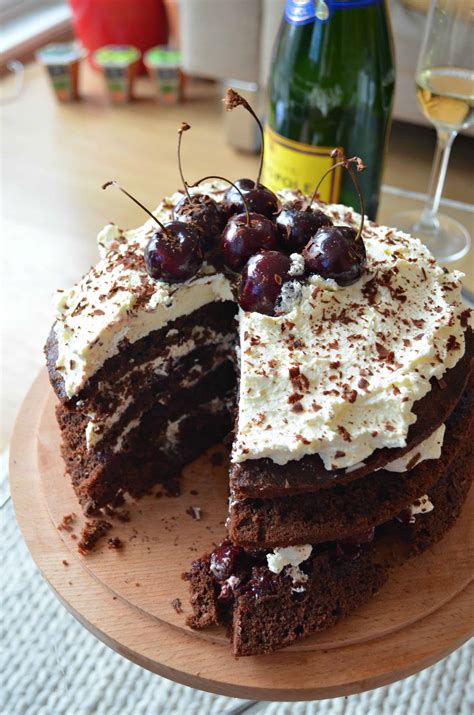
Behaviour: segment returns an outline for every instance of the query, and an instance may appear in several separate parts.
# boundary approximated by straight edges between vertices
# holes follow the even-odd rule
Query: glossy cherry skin
[[[357,235],[356,230],[348,226],[330,226],[319,229],[301,253],[305,260],[306,271],[310,274],[316,274],[326,278],[334,279],[341,286],[351,285],[361,277],[366,267],[366,256],[365,247],[362,239],[355,240]]]
[[[274,219],[280,208],[279,202],[277,196],[269,189],[261,184],[255,187],[255,182],[250,179],[239,179],[235,183],[243,195],[250,211],[269,217]],[[228,216],[245,211],[245,206],[239,193],[233,186],[225,194],[223,205]]]
[[[263,249],[271,250],[278,248],[278,234],[276,226],[271,220],[264,216],[256,213],[250,213],[250,224],[247,224],[247,217],[245,213],[232,216],[228,221],[220,237],[221,254],[226,265],[236,271],[240,270],[251,256]]]
[[[282,210],[277,217],[276,221],[281,241],[282,248],[290,253],[301,251],[321,227],[332,225],[332,220],[320,210],[312,211],[303,210],[291,205],[286,205]]]
[[[193,194],[191,203],[186,195],[180,200],[174,209],[173,215],[175,220],[190,224],[202,230],[204,239],[203,247],[205,252],[213,249],[216,245],[222,229],[225,224],[225,216],[216,202],[209,196],[202,194]]]
[[[212,552],[210,556],[210,570],[214,576],[219,581],[225,581],[234,573],[237,567],[237,560],[243,551],[241,547],[234,545],[230,540],[226,540]]]
[[[264,251],[251,257],[242,271],[241,281],[239,289],[239,303],[243,310],[262,313],[271,316],[275,315],[275,308],[281,293],[281,286],[292,278],[289,274],[291,263],[289,256],[279,251]]]
[[[202,263],[203,258],[202,239],[202,234],[200,230],[187,223],[175,221],[165,223],[166,233],[161,230],[157,231],[151,238],[145,249],[144,256],[146,269],[151,277],[171,282],[179,282],[190,278],[196,274]]]

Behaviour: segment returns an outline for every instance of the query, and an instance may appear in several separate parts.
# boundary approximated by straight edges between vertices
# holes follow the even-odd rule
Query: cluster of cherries
[[[355,163],[359,172],[365,168],[360,158],[345,159],[336,149],[334,156],[340,159],[320,179],[311,198],[305,207],[299,202],[281,206],[277,196],[260,182],[263,160],[263,128],[258,118],[246,100],[233,90],[228,90],[224,107],[229,110],[242,105],[257,121],[262,137],[262,149],[257,180],[241,179],[234,183],[220,176],[206,176],[191,186],[195,187],[205,180],[220,179],[230,183],[221,205],[208,195],[189,192],[190,185],[184,179],[181,163],[181,142],[183,133],[191,128],[188,124],[182,123],[178,135],[178,165],[185,193],[174,209],[172,220],[164,224],[136,199],[114,182],[107,182],[102,188],[114,184],[152,217],[159,227],[149,241],[144,254],[145,265],[150,277],[171,282],[185,281],[195,275],[205,260],[213,264],[223,263],[231,272],[241,272],[239,291],[239,303],[244,310],[274,315],[283,284],[297,278],[291,275],[291,253],[301,253],[304,259],[305,275],[316,275],[333,279],[341,286],[347,286],[357,281],[365,270],[367,256],[361,235],[363,226],[363,199],[351,165]],[[330,218],[321,211],[312,209],[312,205],[322,181],[336,166],[343,166],[348,170],[357,188],[361,203],[362,222],[358,231],[348,226],[334,226]]]

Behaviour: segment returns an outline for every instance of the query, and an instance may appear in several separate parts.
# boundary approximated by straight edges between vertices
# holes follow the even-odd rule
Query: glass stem
[[[423,211],[418,224],[419,228],[425,231],[438,232],[439,226],[437,215],[445,181],[452,144],[458,132],[446,129],[437,128],[437,142],[435,154],[433,161],[428,192],[428,197]]]

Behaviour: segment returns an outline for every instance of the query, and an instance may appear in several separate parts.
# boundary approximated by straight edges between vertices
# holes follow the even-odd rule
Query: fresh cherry
[[[225,221],[225,217],[216,201],[209,196],[202,194],[193,194],[190,200],[186,195],[179,201],[174,210],[173,214],[175,219],[181,222],[188,223],[200,229],[203,234],[203,246],[205,252],[213,249],[216,245]]]
[[[240,213],[244,210],[244,206],[241,194],[243,194],[250,211],[263,215],[269,218],[274,218],[279,210],[279,202],[277,196],[269,189],[261,184],[257,184],[250,179],[244,178],[236,181],[235,184],[241,192],[239,192],[232,186],[226,193],[224,198],[223,207],[228,217],[236,213]]]
[[[291,265],[291,261],[288,255],[278,251],[264,251],[251,257],[243,269],[239,291],[239,303],[243,310],[257,312],[271,316],[275,315],[276,306],[281,293],[281,288],[284,283],[291,279],[289,272]]]
[[[269,189],[261,184],[264,150],[264,132],[263,127],[258,117],[248,102],[234,90],[229,87],[224,100],[224,107],[226,111],[231,111],[240,105],[248,111],[256,122],[259,130],[261,139],[260,161],[256,180],[240,179],[235,183],[239,190],[238,193],[233,186],[226,194],[224,200],[224,206],[229,216],[235,213],[241,213],[244,209],[241,193],[244,195],[249,210],[266,216],[273,219],[279,210],[279,202],[277,196]]]
[[[338,167],[342,167],[347,170],[353,182],[359,197],[361,212],[361,221],[358,231],[348,226],[324,226],[317,231],[302,251],[308,273],[320,275],[324,278],[334,279],[340,286],[348,286],[358,280],[364,272],[366,267],[366,253],[362,235],[364,223],[364,201],[359,183],[351,165],[356,165],[357,171],[362,172],[366,168],[362,160],[358,157],[346,158],[339,148],[331,151],[331,157],[339,160],[326,171],[319,180],[315,188],[309,206],[315,200],[319,187],[327,175]]]
[[[225,581],[235,572],[237,565],[237,561],[242,552],[242,548],[233,544],[230,540],[226,539],[222,544],[213,551],[210,556],[210,570],[214,576],[219,581]]]
[[[366,256],[365,247],[362,239],[357,237],[357,232],[349,226],[331,226],[320,228],[304,249],[302,254],[304,258],[307,272],[311,274],[316,274],[328,279],[334,279],[340,286],[347,286],[352,284],[360,278],[366,268]]]
[[[177,158],[179,171],[185,194],[175,207],[173,213],[174,219],[182,222],[191,224],[201,230],[203,234],[203,246],[206,253],[215,248],[217,240],[225,222],[225,216],[216,202],[209,196],[202,194],[197,194],[191,195],[189,191],[189,186],[184,177],[182,166],[181,153],[182,134],[191,128],[188,123],[182,121],[178,134]]]
[[[150,276],[157,279],[162,279],[169,282],[177,282],[186,280],[196,274],[202,263],[203,258],[202,243],[202,235],[199,229],[189,224],[178,221],[171,221],[164,225],[163,229],[153,235],[145,248],[144,257],[146,269]]]
[[[202,263],[203,258],[202,251],[202,233],[200,229],[184,222],[176,221],[169,222],[165,225],[148,209],[138,200],[115,181],[108,181],[102,186],[103,190],[113,185],[144,210],[158,225],[159,229],[150,239],[145,249],[144,254],[145,267],[151,277],[165,280],[169,282],[177,282],[185,280],[195,275]]]
[[[332,220],[320,210],[313,211],[310,209],[303,210],[290,204],[283,207],[276,220],[281,240],[282,247],[290,253],[295,252],[300,252],[315,234],[320,227],[332,225]]]
[[[241,269],[250,257],[263,249],[271,250],[278,248],[278,236],[276,225],[265,216],[255,213],[242,213],[233,216],[229,219],[220,237],[220,243],[221,251],[225,264],[232,269],[237,271]]]

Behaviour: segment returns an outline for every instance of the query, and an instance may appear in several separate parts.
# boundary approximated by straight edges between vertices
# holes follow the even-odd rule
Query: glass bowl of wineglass
[[[416,77],[417,98],[424,115],[435,126],[437,133],[437,145],[432,168],[427,199],[423,211],[409,211],[397,214],[394,221],[398,228],[419,238],[442,263],[459,260],[468,253],[471,243],[469,232],[462,224],[450,217],[438,212],[453,141],[460,130],[469,127],[474,121],[474,54],[472,42],[472,32],[474,25],[470,0],[432,0],[417,66]]]

